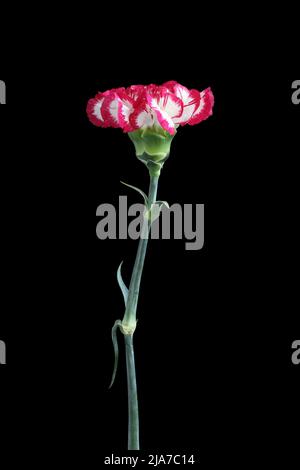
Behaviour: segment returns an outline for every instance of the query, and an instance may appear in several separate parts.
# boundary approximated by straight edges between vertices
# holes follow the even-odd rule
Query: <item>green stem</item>
[[[136,379],[135,364],[133,344],[133,334],[131,335],[124,335],[125,343],[126,355],[127,375],[128,397],[128,450],[139,450],[139,413],[138,409],[137,386]]]
[[[125,314],[122,322],[123,326],[128,327],[135,327],[136,321],[136,313],[138,301],[141,280],[145,258],[147,248],[148,244],[148,236],[150,229],[150,220],[144,228],[142,235],[139,241],[139,244],[130,284]],[[149,207],[156,202],[157,193],[159,176],[150,175],[150,182],[149,193],[148,197]]]
[[[145,258],[148,242],[148,237],[151,226],[151,222],[148,219],[142,230],[135,262],[132,274],[128,295],[125,314],[122,323],[122,330],[124,334],[126,353],[127,379],[128,395],[128,450],[139,450],[139,419],[137,389],[133,343],[133,335],[136,325],[136,313],[138,301],[141,280]],[[149,207],[156,202],[159,175],[150,174],[150,183],[148,199]]]

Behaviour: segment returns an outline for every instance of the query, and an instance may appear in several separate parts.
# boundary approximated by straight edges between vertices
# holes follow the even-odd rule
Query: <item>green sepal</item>
[[[129,138],[131,139],[134,144],[137,157],[142,159],[143,161],[150,158],[153,161],[158,162],[163,161],[169,156],[171,144],[176,132],[172,135],[160,126],[154,126],[152,127],[148,127],[144,129],[139,129],[135,131],[128,133]]]

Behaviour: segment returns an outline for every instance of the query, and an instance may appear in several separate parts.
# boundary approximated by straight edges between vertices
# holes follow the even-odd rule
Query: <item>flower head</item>
[[[212,113],[214,102],[214,97],[210,87],[200,92],[196,90],[190,90],[175,81],[169,81],[160,86],[152,84],[147,86],[141,85],[135,85],[128,88],[118,88],[99,93],[93,98],[89,100],[87,107],[87,113],[91,122],[97,126],[102,127],[114,127],[123,129],[124,132],[130,133],[139,130],[152,129],[160,131],[162,130],[166,131],[171,135],[175,135],[178,125],[195,125],[208,118]]]
[[[208,118],[212,113],[214,102],[214,97],[210,87],[200,92],[196,90],[190,90],[175,81],[169,81],[160,86],[154,84],[146,85],[134,85],[127,88],[118,88],[99,93],[87,103],[87,113],[90,121],[98,127],[111,127],[120,128],[128,134],[135,147],[136,156],[147,165],[150,172],[155,175],[159,174],[162,167],[169,155],[172,141],[179,125],[195,125]]]

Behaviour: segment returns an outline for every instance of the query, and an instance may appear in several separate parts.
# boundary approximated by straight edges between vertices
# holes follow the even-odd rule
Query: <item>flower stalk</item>
[[[150,218],[145,217],[143,226],[141,232],[136,258],[132,274],[128,295],[125,313],[122,323],[123,331],[134,332],[136,325],[136,313],[139,294],[140,286],[144,264],[148,244],[148,240],[151,223]],[[157,194],[159,176],[150,175],[150,183],[148,199],[148,207],[155,203]]]
[[[151,211],[151,207],[156,201],[158,187],[159,175],[150,172],[150,182],[148,198],[148,207],[145,213],[144,222],[141,232],[136,258],[132,274],[124,318],[121,324],[121,330],[124,334],[126,354],[127,380],[128,396],[128,450],[139,450],[139,415],[135,365],[133,341],[133,336],[136,326],[136,314],[140,288],[141,281],[151,225],[151,213],[149,215],[149,210]]]
[[[135,363],[133,343],[133,333],[128,335],[124,335],[126,355],[127,380],[128,396],[128,450],[140,450],[139,437],[139,415],[138,404],[137,387],[136,376]]]

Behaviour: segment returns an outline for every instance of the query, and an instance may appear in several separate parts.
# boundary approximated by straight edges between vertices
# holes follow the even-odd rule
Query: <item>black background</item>
[[[147,191],[148,176],[144,166],[136,160],[131,142],[119,129],[97,129],[85,118],[86,101],[98,91],[137,83],[158,83],[175,79],[190,88],[212,87],[216,101],[213,117],[197,126],[180,128],[172,146],[172,153],[160,177],[159,198],[171,203],[205,203],[205,245],[201,251],[186,251],[183,241],[151,240],[145,266],[138,311],[139,322],[135,337],[142,449],[157,452],[190,450],[198,453],[201,462],[241,462],[240,457],[256,460],[261,452],[264,460],[292,456],[299,421],[297,380],[300,368],[291,364],[291,343],[298,338],[295,267],[299,258],[297,216],[298,212],[297,167],[299,108],[291,103],[291,80],[257,76],[238,76],[187,78],[176,75],[105,79],[100,72],[93,77],[67,78],[58,83],[45,74],[28,81],[23,106],[17,93],[18,79],[7,81],[7,106],[1,106],[2,185],[3,237],[3,305],[1,309],[0,336],[7,344],[7,365],[0,368],[6,442],[17,439],[29,454],[35,446],[51,448],[70,446],[72,453],[84,452],[85,458],[92,461],[113,451],[126,454],[127,406],[124,352],[122,347],[115,386],[108,390],[113,363],[110,329],[116,319],[122,318],[124,307],[116,279],[117,266],[124,259],[123,274],[128,284],[138,242],[127,240],[97,240],[95,210],[103,202],[117,204],[119,195],[128,195],[129,202],[140,202],[138,195],[121,185],[120,179]]]

